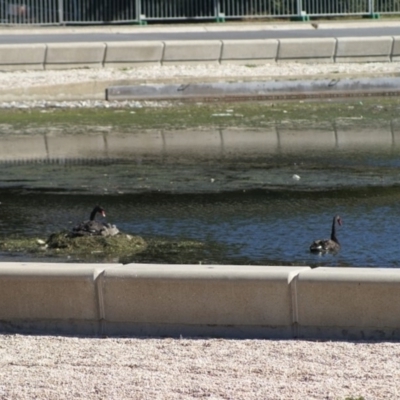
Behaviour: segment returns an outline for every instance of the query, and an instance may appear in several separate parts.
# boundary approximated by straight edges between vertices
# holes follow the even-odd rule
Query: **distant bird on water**
[[[315,253],[337,253],[340,249],[340,244],[336,236],[336,224],[342,226],[342,220],[339,215],[335,215],[333,219],[330,239],[315,240],[310,247],[310,252]]]

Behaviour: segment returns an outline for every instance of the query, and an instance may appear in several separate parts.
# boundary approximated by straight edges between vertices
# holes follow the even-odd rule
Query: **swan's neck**
[[[95,209],[91,212],[90,217],[90,221],[93,221],[94,220],[97,213],[97,210]]]
[[[339,243],[339,242],[336,236],[336,216],[333,220],[332,225],[331,236],[331,240],[337,243]]]

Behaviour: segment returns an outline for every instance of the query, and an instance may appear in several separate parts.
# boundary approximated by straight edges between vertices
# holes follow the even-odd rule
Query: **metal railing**
[[[50,24],[55,25],[70,24],[99,24],[136,23],[201,20],[218,21],[241,19],[272,18],[291,18],[306,19],[310,17],[327,16],[350,16],[354,15],[369,16],[376,16],[380,14],[400,14],[400,0],[0,0],[0,24],[30,24],[43,25]]]

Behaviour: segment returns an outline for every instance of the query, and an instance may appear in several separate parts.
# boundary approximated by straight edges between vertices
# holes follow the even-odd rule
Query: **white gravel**
[[[299,77],[322,76],[327,74],[352,75],[376,75],[395,74],[400,72],[400,62],[388,63],[335,63],[331,64],[275,63],[259,65],[197,65],[153,66],[118,69],[112,68],[33,71],[0,72],[0,89],[22,88],[40,86],[46,86],[93,81],[127,80],[134,81],[167,81],[175,78],[192,78],[201,79],[220,78],[224,80],[229,80],[233,78],[250,79],[261,78],[266,79],[280,77]]]
[[[110,339],[2,335],[0,339],[0,399],[193,399],[197,398],[220,399],[279,399],[295,400],[359,398],[363,396],[365,400],[398,399],[400,391],[400,343],[361,343],[263,340],[181,339]]]

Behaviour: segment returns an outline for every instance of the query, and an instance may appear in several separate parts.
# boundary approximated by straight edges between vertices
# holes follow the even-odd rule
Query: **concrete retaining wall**
[[[339,120],[332,124],[325,124],[310,130],[295,129],[283,126],[263,129],[245,130],[231,128],[207,131],[194,129],[173,131],[153,130],[144,132],[118,133],[111,132],[72,136],[64,133],[53,133],[30,135],[14,135],[0,137],[0,162],[6,163],[43,161],[48,162],[60,160],[64,162],[105,160],[130,159],[137,157],[149,157],[162,159],[166,156],[216,158],[223,156],[224,158],[235,157],[239,154],[262,156],[266,154],[297,153],[307,152],[311,150],[328,151],[352,150],[356,149],[366,151],[387,151],[398,146],[400,142],[400,127],[395,125],[395,121],[390,121],[378,127],[363,127],[354,129]],[[228,114],[222,118],[229,118]]]
[[[271,62],[295,61],[302,62],[358,62],[397,61],[400,56],[400,37],[388,37],[292,39],[238,40],[175,41],[123,42],[95,43],[57,43],[22,45],[0,45],[0,70],[47,69],[61,69],[91,67],[126,67],[140,65],[161,65],[195,63],[228,63],[257,64]]]
[[[3,263],[0,266],[0,331],[4,332],[89,334],[94,335],[163,335],[284,338],[380,339],[400,339],[400,270],[383,269],[283,267],[197,265],[83,264]]]

